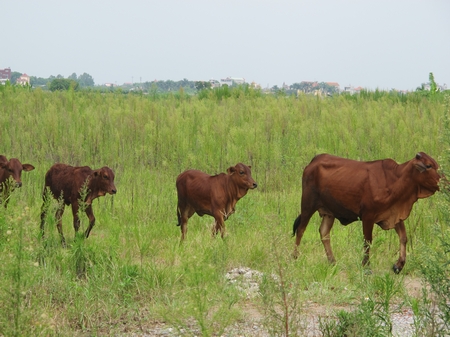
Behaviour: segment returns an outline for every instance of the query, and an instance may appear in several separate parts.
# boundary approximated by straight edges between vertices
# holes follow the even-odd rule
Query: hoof
[[[402,268],[400,268],[395,265],[393,266],[393,270],[395,274],[399,274],[401,272]]]

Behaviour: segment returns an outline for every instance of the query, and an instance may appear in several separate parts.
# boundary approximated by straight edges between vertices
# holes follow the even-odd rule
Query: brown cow
[[[85,237],[88,238],[90,232],[95,224],[95,218],[92,208],[92,201],[98,197],[106,195],[106,193],[112,194],[116,194],[116,188],[114,184],[114,172],[108,167],[103,167],[94,171],[89,166],[75,167],[59,163],[53,165],[46,174],[45,179],[45,185],[43,195],[44,202],[42,206],[41,219],[41,225],[40,225],[42,236],[44,236],[44,225],[48,206],[47,195],[48,195],[47,188],[49,189],[55,199],[62,199],[65,205],[72,205],[73,221],[75,232],[79,232],[80,222],[78,211],[80,207],[81,197],[80,192],[85,185],[87,188],[87,194],[84,201],[86,207],[85,211],[89,219],[89,225],[85,232]],[[62,245],[65,246],[65,240],[62,229],[62,218],[65,206],[61,205],[56,212],[57,226],[61,239]]]
[[[34,170],[35,166],[28,164],[22,164],[17,158],[12,158],[8,161],[4,155],[0,155],[0,204],[3,200],[5,209],[9,201],[10,194],[14,189],[22,186],[21,175],[22,171],[29,171]],[[8,184],[8,181],[11,177],[15,182],[15,184]]]
[[[329,263],[335,262],[330,243],[330,232],[336,217],[344,226],[358,220],[362,220],[364,239],[365,239],[363,265],[369,265],[369,252],[372,241],[372,231],[375,223],[385,230],[395,228],[400,240],[400,257],[393,267],[394,273],[399,273],[405,265],[407,237],[404,222],[408,217],[415,202],[420,198],[427,198],[439,190],[438,184],[440,176],[437,172],[438,166],[437,162],[427,154],[420,152],[411,160],[399,165],[391,159],[378,160],[369,162],[363,162],[341,158],[326,154],[316,156],[304,170],[302,180],[301,212],[294,222],[293,232],[296,237],[296,246],[293,256],[298,257],[298,248],[304,232],[312,215],[317,211],[323,219],[319,230]]]
[[[213,229],[213,235],[216,235],[220,230],[222,239],[225,233],[225,227],[224,222],[229,216],[235,212],[235,206],[238,200],[245,196],[248,190],[256,188],[257,184],[253,179],[251,175],[251,166],[247,166],[239,162],[236,166],[232,166],[227,169],[227,174],[223,173],[212,176],[198,170],[189,170],[182,173],[177,178],[176,183],[178,198],[177,217],[178,215],[178,226],[181,226],[182,240],[186,237],[188,219],[195,213],[202,217],[205,214],[215,217],[215,226]]]

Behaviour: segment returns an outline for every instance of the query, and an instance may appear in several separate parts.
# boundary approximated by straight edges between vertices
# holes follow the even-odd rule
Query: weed
[[[338,265],[329,267],[313,223],[304,234],[304,254],[295,263],[291,259],[290,227],[298,209],[303,169],[315,154],[325,152],[354,159],[371,160],[391,157],[398,162],[409,160],[419,150],[437,157],[449,146],[438,136],[445,131],[443,94],[437,91],[433,97],[415,94],[364,93],[358,97],[335,96],[322,99],[301,95],[297,97],[264,95],[250,88],[232,88],[205,92],[204,96],[190,96],[185,92],[163,95],[153,92],[149,95],[87,91],[51,92],[0,85],[2,133],[0,148],[12,156],[25,157],[37,164],[35,177],[27,177],[23,187],[15,191],[8,208],[0,207],[0,335],[47,335],[123,335],[144,331],[155,320],[162,320],[188,335],[214,336],[246,317],[243,308],[251,305],[273,335],[301,335],[307,303],[330,307],[360,303],[355,310],[342,314],[342,318],[334,322],[347,331],[358,328],[365,322],[381,333],[389,334],[389,312],[396,312],[392,302],[406,300],[399,276],[378,274],[387,269],[386,254],[397,240],[394,233],[376,232],[371,263],[373,275],[365,276],[360,268],[359,251],[362,235],[359,226],[335,227],[332,234]],[[38,219],[42,203],[42,186],[46,170],[56,162],[99,167],[106,165],[113,167],[120,192],[114,198],[114,213],[106,201],[98,200],[97,221],[109,225],[97,227],[88,241],[81,234],[68,244],[69,249],[61,249],[54,213],[65,204],[52,205],[50,195],[44,200],[46,235],[41,241]],[[237,162],[248,163],[259,186],[256,192],[240,201],[236,214],[228,220],[229,236],[225,241],[212,239],[202,230],[208,219],[195,217],[187,243],[179,247],[179,230],[176,226],[176,176],[190,167],[217,174]],[[414,226],[408,273],[420,272],[422,255],[426,253],[432,268],[423,272],[436,274],[429,281],[445,280],[445,261],[433,257],[447,258],[448,246],[441,244],[440,236],[447,242],[447,201],[439,202],[443,194],[416,203],[411,214],[409,226]],[[238,266],[256,268],[267,275],[260,285],[261,298],[247,299],[223,279],[227,271]],[[438,309],[445,292],[435,292],[427,280],[429,304],[417,299],[419,315],[432,303]],[[72,213],[64,212],[64,223],[72,223]],[[86,217],[80,214],[81,226],[86,227]],[[437,223],[439,236],[428,223]],[[444,171],[448,164],[440,158]],[[437,323],[447,318],[435,316]],[[25,206],[30,210],[22,216]]]

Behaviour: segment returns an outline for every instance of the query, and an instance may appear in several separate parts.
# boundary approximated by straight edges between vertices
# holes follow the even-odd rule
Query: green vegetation
[[[51,91],[60,91],[72,89],[73,90],[78,90],[79,84],[75,80],[65,79],[55,79],[50,82],[49,89]]]
[[[360,222],[343,227],[336,223],[331,234],[337,265],[328,264],[318,233],[319,219],[315,215],[305,233],[298,260],[291,259],[295,241],[291,236],[293,222],[299,211],[302,171],[315,154],[326,152],[353,159],[370,160],[390,157],[399,162],[410,160],[419,150],[430,154],[447,169],[450,158],[446,151],[449,146],[448,106],[443,93],[435,92],[432,98],[418,93],[406,94],[367,92],[358,96],[342,95],[330,97],[263,95],[259,91],[242,88],[227,88],[192,97],[181,90],[162,96],[156,91],[147,95],[126,95],[121,92],[104,93],[92,91],[45,91],[8,85],[0,87],[0,153],[33,164],[37,169],[22,176],[23,186],[12,193],[7,210],[0,206],[0,336],[85,336],[118,335],[145,332],[157,322],[165,322],[186,335],[217,336],[228,327],[259,314],[268,331],[276,335],[300,335],[311,307],[321,307],[324,313],[337,313],[336,321],[322,321],[322,328],[331,336],[349,335],[365,322],[384,335],[390,335],[390,314],[402,307],[414,308],[417,329],[428,327],[425,314],[430,311],[430,301],[441,296],[447,281],[425,294],[408,292],[411,279],[435,284],[432,274],[448,280],[448,236],[448,200],[443,192],[419,201],[406,222],[409,241],[406,267],[399,276],[389,271],[398,254],[398,238],[395,232],[375,228],[371,259],[372,275],[366,275],[361,265],[363,238]],[[49,205],[45,242],[40,237],[39,222],[45,173],[55,161],[93,167],[109,166],[115,171],[118,194],[97,199],[93,205],[97,221],[89,239],[74,238],[70,209],[64,213],[63,222],[68,248],[62,249],[54,217],[57,201]],[[258,188],[249,192],[237,205],[236,211],[226,223],[228,237],[212,239],[209,231],[214,218],[194,216],[190,221],[187,240],[180,246],[180,230],[177,226],[175,178],[184,170],[194,168],[213,174],[224,171],[238,161],[251,165]],[[225,278],[226,272],[241,265],[263,272],[259,296],[249,298]],[[89,220],[82,213],[80,234],[86,229]],[[446,318],[432,316],[438,322]]]

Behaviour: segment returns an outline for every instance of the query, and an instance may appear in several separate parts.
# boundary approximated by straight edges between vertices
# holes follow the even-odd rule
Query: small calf
[[[15,158],[11,158],[9,161],[4,155],[0,155],[0,203],[3,201],[5,209],[7,206],[11,193],[14,189],[22,186],[21,175],[22,171],[29,171],[34,170],[35,166],[28,164],[22,164],[19,160]],[[10,177],[15,181],[15,184],[9,185],[7,183]]]
[[[178,197],[178,205],[177,210],[178,224],[181,228],[181,240],[184,240],[187,232],[187,221],[195,212],[200,216],[207,214],[215,218],[215,226],[213,230],[213,235],[216,235],[220,230],[222,239],[225,233],[225,226],[224,222],[235,210],[235,206],[238,201],[247,194],[248,190],[256,188],[257,184],[253,179],[251,175],[251,166],[247,166],[239,162],[238,164],[227,169],[227,174],[221,173],[217,175],[211,176],[199,170],[189,170],[184,172],[179,175],[176,181],[176,185]]]
[[[85,236],[87,239],[95,223],[95,218],[92,208],[92,201],[99,197],[108,194],[116,194],[116,188],[114,184],[114,172],[108,167],[103,167],[94,171],[89,166],[75,167],[59,163],[52,166],[45,175],[45,185],[43,195],[44,202],[42,206],[41,219],[41,225],[40,225],[42,236],[44,236],[44,226],[48,204],[46,198],[47,194],[46,189],[49,189],[55,199],[61,198],[65,205],[72,205],[73,221],[75,232],[78,232],[80,225],[80,220],[78,215],[78,211],[80,207],[80,202],[83,202],[87,205],[85,211],[89,219],[89,225],[85,232]],[[64,212],[64,205],[56,210],[57,228],[61,238],[62,245],[65,246],[65,240],[62,229],[62,216]],[[87,194],[82,201],[81,191],[84,185],[87,189]]]

